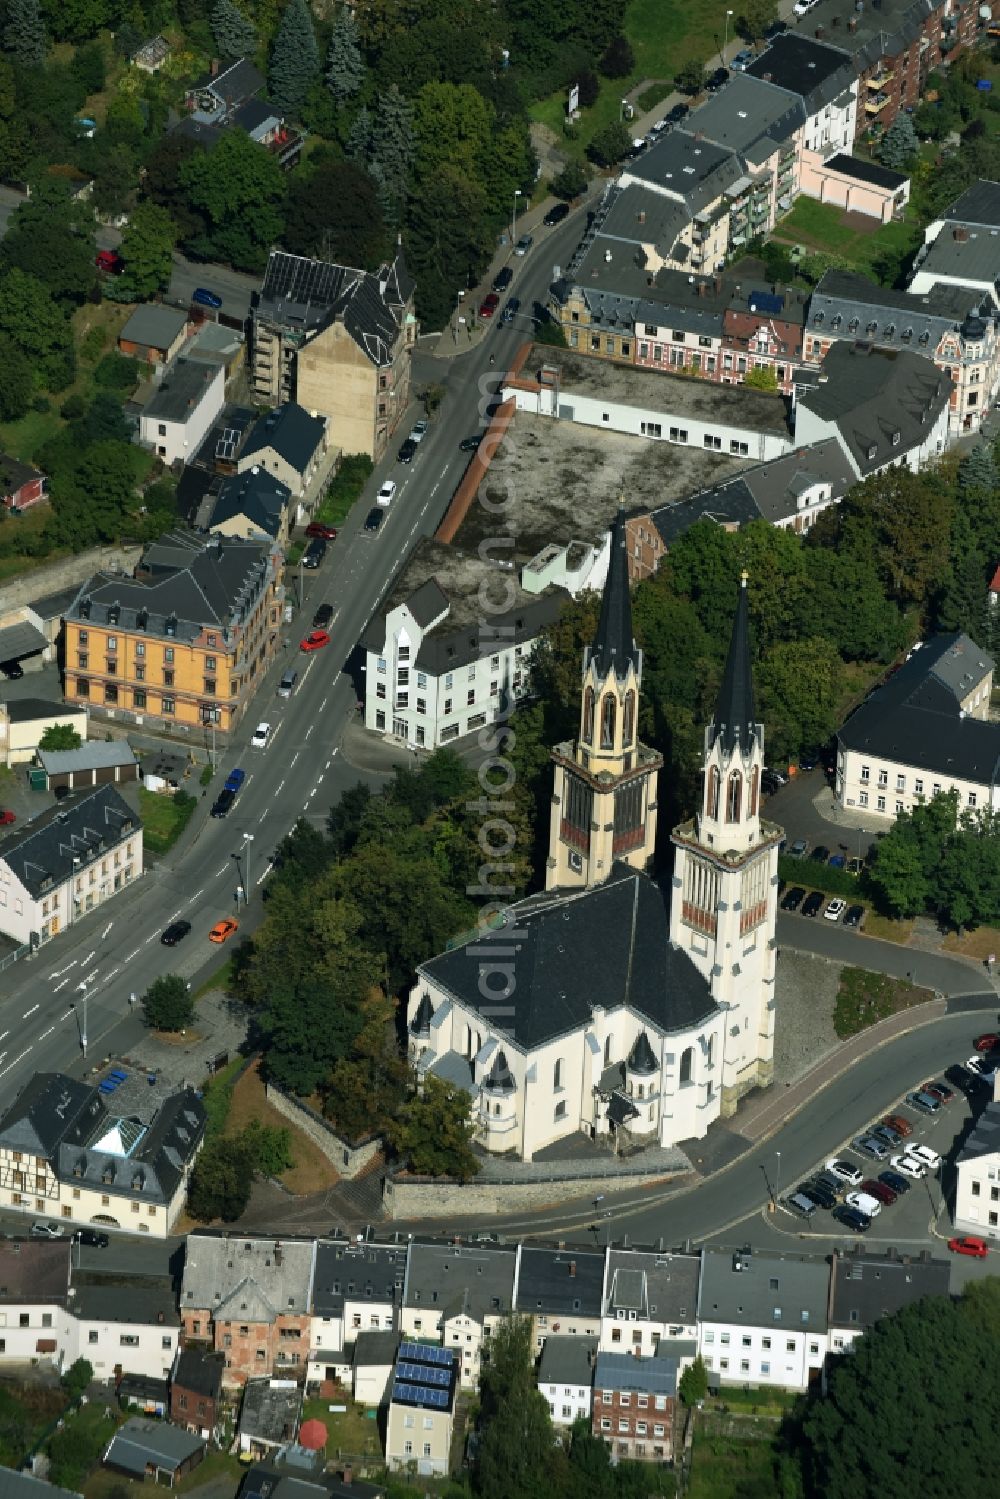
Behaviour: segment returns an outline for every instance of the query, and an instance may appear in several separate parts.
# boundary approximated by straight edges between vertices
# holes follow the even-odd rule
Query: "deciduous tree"
[[[478,1173],[481,1163],[472,1147],[474,1128],[471,1117],[471,1098],[467,1091],[431,1074],[426,1074],[421,1092],[411,1099],[401,1117],[390,1126],[390,1137],[396,1149],[415,1173],[432,1176],[447,1176],[465,1182]]]
[[[562,1452],[554,1436],[548,1405],[536,1384],[533,1367],[530,1318],[511,1315],[502,1319],[491,1334],[489,1362],[484,1362],[480,1379],[481,1425],[475,1473],[477,1489],[484,1499],[514,1499],[560,1493],[563,1475]]]
[[[167,974],[155,979],[143,997],[142,1003],[146,1022],[150,1027],[165,1031],[180,1031],[190,1024],[194,1017],[195,1009],[189,986],[180,976]]]
[[[82,742],[79,731],[70,723],[49,725],[45,730],[40,738],[38,748],[44,751],[69,751],[79,749]]]
[[[192,207],[205,220],[206,233],[191,240],[191,249],[226,260],[238,269],[249,271],[261,270],[271,246],[281,237],[282,207],[287,186],[278,161],[241,130],[229,129],[211,153],[198,151],[180,166],[180,179]]]
[[[125,299],[135,301],[148,301],[169,285],[172,272],[172,257],[177,235],[176,228],[168,210],[153,202],[148,201],[139,204],[133,212],[123,234],[121,252],[127,269],[118,280],[124,283]]]
[[[631,74],[635,66],[635,57],[633,49],[627,37],[620,34],[611,39],[600,59],[600,71],[606,77],[612,79],[624,78]]]
[[[295,172],[289,186],[283,243],[290,253],[317,257],[367,269],[377,268],[389,247],[387,232],[375,183],[358,163],[330,158],[311,169]]]
[[[205,1223],[219,1218],[228,1223],[238,1219],[246,1209],[252,1186],[252,1173],[248,1166],[247,1154],[239,1139],[221,1137],[207,1141],[197,1158],[191,1172],[188,1190],[188,1208],[192,1216]]]
[[[624,125],[616,120],[611,122],[593,136],[587,150],[588,156],[600,166],[610,167],[622,160],[631,148],[632,139]]]
[[[759,41],[768,29],[778,18],[778,8],[775,0],[744,0],[737,15],[736,25],[739,34],[752,42]]]

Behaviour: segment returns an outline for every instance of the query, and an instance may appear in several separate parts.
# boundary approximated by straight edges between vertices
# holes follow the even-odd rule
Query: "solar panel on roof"
[[[759,292],[753,292],[748,299],[749,311],[775,315],[782,311],[784,303],[783,296],[771,293]]]
[[[397,1377],[405,1380],[437,1387],[450,1387],[451,1381],[451,1370],[440,1366],[420,1365],[405,1361],[398,1361],[397,1366]]]
[[[447,1409],[450,1402],[449,1391],[423,1386],[416,1386],[401,1382],[396,1382],[393,1387],[392,1399],[427,1408]]]
[[[449,1350],[439,1346],[405,1341],[400,1344],[399,1358],[429,1364],[437,1364],[451,1367],[453,1360],[453,1355]]]

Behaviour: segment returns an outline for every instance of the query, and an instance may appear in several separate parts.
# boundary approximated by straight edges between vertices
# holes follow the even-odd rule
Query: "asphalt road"
[[[432,380],[445,386],[446,396],[411,466],[398,466],[394,456],[408,429],[402,422],[391,449],[317,572],[303,571],[304,605],[286,631],[292,642],[264,682],[232,745],[220,756],[219,775],[177,848],[125,893],[60,934],[33,958],[16,963],[0,979],[0,1102],[13,1096],[35,1071],[51,1069],[84,1071],[80,1034],[86,1026],[88,1066],[108,1055],[125,1054],[143,1030],[139,1012],[128,1003],[162,973],[177,973],[197,986],[226,953],[208,942],[208,931],[219,918],[235,914],[238,881],[233,853],[243,852],[246,883],[253,895],[247,918],[239,914],[244,933],[260,916],[259,890],[275,846],[301,815],[321,824],[344,790],[360,777],[338,752],[344,725],[354,714],[358,690],[345,668],[368,620],[417,538],[434,532],[471,457],[458,449],[460,439],[483,428],[504,365],[529,330],[525,327],[493,328],[467,352],[451,360],[418,355],[414,386]],[[526,309],[545,296],[555,255],[565,257],[582,232],[579,213],[554,230],[540,230],[531,256],[515,260],[514,292]],[[295,650],[319,603],[326,600],[335,608],[330,647],[307,658]],[[208,817],[213,792],[236,764],[247,770],[247,780],[230,815],[224,821]],[[363,520],[383,479],[391,474],[399,488],[379,535],[364,532]],[[162,947],[159,937],[167,923],[182,917],[192,922],[193,932],[173,950]],[[279,675],[293,657],[300,670],[299,686],[290,700],[275,696]],[[261,752],[247,745],[259,718],[274,724],[270,744]],[[213,267],[213,290],[223,284]]]

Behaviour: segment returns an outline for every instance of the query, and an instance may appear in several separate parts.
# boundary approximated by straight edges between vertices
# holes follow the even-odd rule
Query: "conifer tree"
[[[289,0],[274,43],[269,74],[269,88],[271,99],[283,113],[295,116],[300,112],[309,89],[319,70],[320,60],[312,19],[306,0]]]

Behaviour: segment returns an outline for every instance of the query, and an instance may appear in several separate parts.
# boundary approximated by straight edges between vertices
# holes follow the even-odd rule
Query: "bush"
[[[552,193],[559,198],[569,201],[577,197],[586,190],[588,178],[584,167],[578,161],[569,161],[552,181],[551,186]]]
[[[872,899],[871,893],[864,880],[842,869],[810,859],[797,859],[783,854],[779,859],[778,867],[779,877],[788,885],[800,885],[822,891],[827,894],[841,896],[852,902]]]
[[[79,732],[70,724],[55,724],[46,728],[39,741],[39,749],[46,751],[70,751],[80,748],[82,741]]]
[[[52,403],[45,395],[38,395],[31,401],[31,410],[43,415],[48,414],[52,408]]]
[[[577,84],[579,91],[579,103],[582,108],[592,107],[597,101],[600,90],[600,83],[595,73],[589,69],[584,69],[577,75]]]
[[[104,356],[97,365],[94,374],[95,381],[99,386],[118,391],[130,390],[138,383],[139,371],[136,361],[116,352],[112,352]]]
[[[613,121],[594,135],[588,148],[588,154],[599,166],[610,167],[622,160],[631,148],[632,139],[623,124],[618,121]]]
[[[60,413],[64,420],[69,421],[77,420],[83,417],[87,410],[86,402],[80,394],[73,394],[67,398],[60,408]]]
[[[79,1358],[63,1372],[60,1382],[71,1402],[75,1402],[86,1390],[93,1379],[94,1373],[93,1366],[85,1359]]]
[[[600,60],[599,69],[604,76],[611,79],[625,77],[632,73],[635,66],[634,52],[627,38],[621,34],[611,40]]]
[[[679,1384],[679,1393],[682,1403],[689,1407],[704,1399],[708,1392],[708,1384],[706,1367],[700,1355],[693,1363],[685,1368],[681,1376]]]
[[[107,343],[107,335],[105,330],[98,325],[89,330],[82,341],[80,349],[81,356],[87,363],[96,361],[102,353]]]

